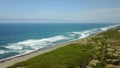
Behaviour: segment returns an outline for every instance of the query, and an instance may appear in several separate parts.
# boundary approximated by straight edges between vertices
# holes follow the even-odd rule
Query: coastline
[[[13,57],[9,59],[6,59],[6,60],[0,61],[0,67],[5,68],[14,64],[23,61],[30,59],[30,58],[37,56],[37,55],[40,55],[51,51],[64,46],[66,46],[73,43],[79,43],[79,42],[82,42],[83,40],[86,40],[89,39],[89,38],[94,36],[100,33],[96,33],[81,39],[73,40],[72,41],[69,41],[64,43],[58,44],[52,47],[35,51],[27,54],[25,54],[20,56]],[[101,33],[101,32],[100,32]]]
[[[78,43],[84,40],[90,39],[90,38],[95,36],[96,35],[100,33],[104,32],[106,31],[100,31],[102,32],[95,33],[91,35],[84,38],[71,41],[69,41],[64,43],[58,44],[52,47],[45,49],[35,51],[28,54],[23,55],[11,58],[0,62],[0,66],[1,68],[5,68],[19,62],[27,60],[38,55],[43,54],[56,49],[60,47],[67,46],[68,44],[77,43]],[[117,27],[117,26],[116,25],[116,27]],[[115,27],[114,26],[114,28],[115,28]],[[111,29],[112,29],[112,28],[111,27]]]

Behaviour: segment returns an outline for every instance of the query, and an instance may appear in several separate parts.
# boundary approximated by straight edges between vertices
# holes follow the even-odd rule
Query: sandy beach
[[[73,41],[72,41],[61,44],[56,45],[52,47],[46,49],[40,50],[27,54],[20,56],[15,57],[10,59],[5,60],[0,62],[0,68],[5,68],[19,62],[24,61],[31,58],[44,53],[51,51],[60,47],[68,45],[68,44],[80,42],[80,40],[83,40],[81,39]],[[87,36],[86,38],[82,38],[84,39],[88,38]]]
[[[86,40],[90,39],[90,38],[95,36],[100,33],[104,32],[106,31],[101,31],[103,32],[95,33],[87,37],[80,39],[72,41],[71,41],[64,43],[56,45],[52,47],[46,49],[38,50],[34,52],[20,56],[9,59],[5,60],[0,62],[0,68],[5,68],[19,62],[27,60],[38,55],[51,51],[56,49],[60,47],[68,45],[68,44],[77,43],[84,42],[82,43],[86,42]]]

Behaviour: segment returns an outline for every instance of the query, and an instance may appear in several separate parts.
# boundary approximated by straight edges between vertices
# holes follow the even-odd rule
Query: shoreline
[[[27,54],[21,55],[20,56],[16,56],[8,59],[5,59],[6,60],[0,61],[0,67],[2,67],[2,68],[6,68],[6,67],[10,66],[16,63],[30,59],[30,58],[37,56],[37,55],[40,55],[51,51],[61,47],[66,46],[73,43],[79,43],[80,41],[88,39],[88,38],[92,37],[100,33],[95,33],[89,36],[80,39],[76,39],[76,40],[68,41],[68,42],[64,42],[64,43],[57,44],[55,46],[52,46],[53,47],[45,48],[45,49],[41,49]],[[100,32],[101,33],[101,32]]]
[[[26,54],[14,57],[12,57],[12,58],[1,61],[0,62],[0,66],[1,68],[5,68],[19,62],[27,60],[38,55],[40,55],[51,51],[61,47],[66,46],[69,44],[76,43],[78,43],[84,40],[90,39],[92,37],[96,36],[96,35],[106,31],[110,29],[113,29],[111,28],[108,29],[104,31],[101,31],[97,33],[94,33],[86,37],[79,39],[73,40],[66,42],[58,44],[57,44],[54,46],[48,48],[42,49],[40,49],[36,51]],[[116,26],[114,27],[112,28],[114,28],[118,27]]]

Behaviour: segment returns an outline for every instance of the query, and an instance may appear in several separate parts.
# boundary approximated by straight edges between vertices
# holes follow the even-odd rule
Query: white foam
[[[72,33],[80,35],[79,39],[83,38],[88,37],[88,36],[93,34],[96,33],[103,31],[105,31],[111,28],[113,28],[120,25],[118,25],[117,23],[117,25],[109,26],[101,28],[91,29],[92,30],[87,30],[80,32],[74,32]],[[99,29],[100,29],[100,30],[99,31]]]
[[[106,30],[119,26],[119,24],[116,25],[110,26],[109,26],[101,28],[99,28],[103,31],[107,31]]]
[[[9,49],[15,49],[13,50],[17,49],[15,50],[20,50],[24,48],[22,46],[18,46],[20,45],[16,43],[12,44],[7,44],[9,45],[5,47]]]
[[[43,38],[43,39],[29,39],[29,40],[21,41],[16,43],[9,44],[7,46],[4,46],[14,52],[19,52],[19,53],[28,53],[34,50],[37,50],[41,48],[44,48],[45,46],[47,46],[47,45],[52,45],[52,43],[56,42],[61,40],[65,40],[69,38],[63,36],[55,36],[55,37],[51,37],[51,38]],[[24,50],[23,48],[25,48],[25,47],[30,47],[31,49],[26,49]],[[32,49],[32,50],[31,50]]]
[[[92,34],[95,33],[99,32],[99,30],[97,29],[90,29],[92,30],[87,30],[79,32],[73,32],[71,33],[76,34],[76,37],[78,34],[79,38],[80,39],[87,37]]]
[[[7,52],[4,50],[0,50],[0,54],[3,54]]]
[[[72,37],[76,35],[74,34],[69,34],[69,36],[73,36]]]
[[[113,26],[106,27],[100,28],[99,28],[88,30],[77,32],[70,32],[66,34],[68,35],[65,36],[61,35],[48,38],[38,39],[30,39],[23,41],[18,42],[9,44],[6,46],[3,47],[10,49],[9,50],[11,51],[8,51],[0,50],[0,54],[3,54],[7,52],[16,52],[21,53],[15,56],[20,56],[25,54],[30,53],[37,50],[45,47],[49,45],[53,46],[52,45],[56,43],[54,42],[58,42],[62,40],[66,40],[70,41],[71,40],[84,38],[91,35],[91,34],[96,33],[102,31],[104,31],[108,29],[112,28],[116,26],[117,26],[119,25],[115,25]],[[16,57],[14,56],[12,57],[8,57],[8,59],[11,58]],[[30,47],[31,49],[28,48],[28,49],[25,47]]]

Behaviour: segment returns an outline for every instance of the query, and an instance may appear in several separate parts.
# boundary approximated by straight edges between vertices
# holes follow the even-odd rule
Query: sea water
[[[2,24],[4,23],[0,24],[0,60],[9,59],[11,57],[19,56],[22,55],[33,52],[37,50],[44,49],[46,49],[50,47],[57,46],[57,44],[58,44],[74,40],[78,39],[82,39],[83,38],[99,32],[104,31],[117,25],[119,24],[107,23],[98,23],[100,24],[92,23],[34,23],[36,24],[31,23],[27,24],[28,23],[17,23]]]

